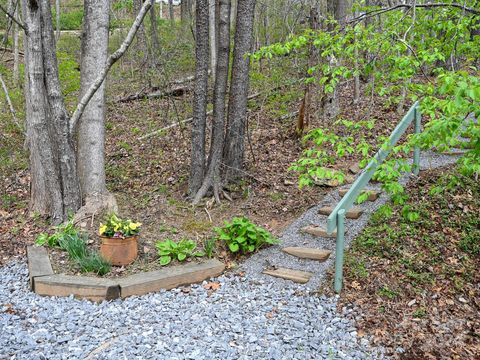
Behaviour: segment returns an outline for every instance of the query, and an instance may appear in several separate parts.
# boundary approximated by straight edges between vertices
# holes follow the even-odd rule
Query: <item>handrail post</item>
[[[419,175],[420,165],[420,149],[418,145],[417,144],[414,148],[413,170],[413,174],[415,175]],[[414,115],[415,117],[415,134],[419,134],[421,131],[421,113],[419,109],[418,104],[415,109]]]
[[[336,242],[335,265],[335,273],[334,288],[336,293],[340,292],[342,288],[343,278],[343,273],[344,251],[344,245],[345,225],[344,227],[345,219],[345,209],[340,209],[337,214],[337,229]]]

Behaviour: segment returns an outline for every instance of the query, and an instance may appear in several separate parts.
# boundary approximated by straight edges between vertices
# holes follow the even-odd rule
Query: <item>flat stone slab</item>
[[[303,284],[308,282],[313,275],[313,273],[298,270],[294,270],[286,268],[277,268],[275,269],[267,269],[263,271],[263,273],[272,276],[281,278]]]
[[[44,247],[32,246],[27,246],[27,253],[29,276],[30,286],[33,291],[34,289],[34,279],[37,277],[52,275],[54,274],[49,258],[47,251]]]
[[[368,195],[367,201],[376,201],[380,195],[381,193],[380,191],[372,190],[363,190],[360,194],[367,193]],[[339,194],[342,198],[349,190],[349,188],[345,188],[347,189],[339,189]]]
[[[97,278],[81,276],[74,276],[59,274],[56,275],[44,276],[34,278],[34,287],[37,294],[45,296],[68,296],[73,295],[78,298],[87,299],[94,301],[110,300],[118,298],[120,295],[120,289],[118,283],[109,279]]]
[[[335,238],[336,236],[336,229],[332,234],[328,234],[325,228],[321,227],[322,226],[314,225],[313,224],[308,226],[303,227],[300,231],[314,236],[328,238]]]
[[[221,262],[215,259],[211,259],[203,263],[197,264],[180,265],[166,268],[157,271],[135,274],[117,281],[120,287],[120,296],[123,298],[134,295],[141,295],[158,291],[161,289],[171,289],[180,286],[200,282],[208,278],[218,276],[224,271],[225,265]]]
[[[285,253],[292,255],[296,257],[315,260],[320,261],[324,261],[328,259],[332,251],[328,250],[311,248],[301,247],[287,247],[282,249]]]
[[[353,219],[357,219],[363,214],[363,210],[362,209],[357,207],[354,207],[349,210],[345,213],[346,218]],[[332,212],[334,208],[329,206],[325,206],[325,207],[320,208],[318,212],[319,214],[329,216]]]

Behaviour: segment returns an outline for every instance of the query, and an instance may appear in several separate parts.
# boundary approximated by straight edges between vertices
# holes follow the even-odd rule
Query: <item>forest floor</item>
[[[369,224],[353,242],[346,254],[345,285],[338,307],[354,307],[359,336],[371,336],[375,344],[385,346],[389,352],[403,359],[472,359],[480,357],[480,278],[478,270],[480,266],[480,185],[474,178],[461,177],[454,188],[448,189],[449,176],[458,174],[455,166],[422,172],[420,177],[408,185],[408,204],[421,214],[417,221],[410,223],[402,214],[402,207],[386,203],[371,218]]]

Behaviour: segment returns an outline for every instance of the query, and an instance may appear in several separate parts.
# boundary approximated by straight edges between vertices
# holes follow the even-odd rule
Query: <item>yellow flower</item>
[[[118,232],[121,226],[121,224],[115,224],[114,229],[115,232]]]
[[[134,231],[138,229],[142,224],[137,222],[138,223],[130,223],[129,226],[130,230]]]
[[[101,224],[100,223],[99,234],[99,235],[103,235],[107,229],[107,225]]]

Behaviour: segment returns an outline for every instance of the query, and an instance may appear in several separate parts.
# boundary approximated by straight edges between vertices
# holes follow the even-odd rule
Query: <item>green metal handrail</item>
[[[332,234],[337,228],[336,243],[335,274],[335,281],[334,288],[337,293],[341,291],[343,280],[344,236],[345,236],[345,214],[351,207],[360,193],[368,183],[373,176],[377,168],[381,165],[400,138],[405,132],[414,119],[415,121],[415,133],[420,133],[421,129],[421,115],[417,101],[412,106],[407,113],[393,131],[388,140],[377,153],[353,184],[334,209],[327,219],[327,233]],[[416,176],[419,171],[420,149],[416,146],[414,150],[413,167],[413,172]]]

